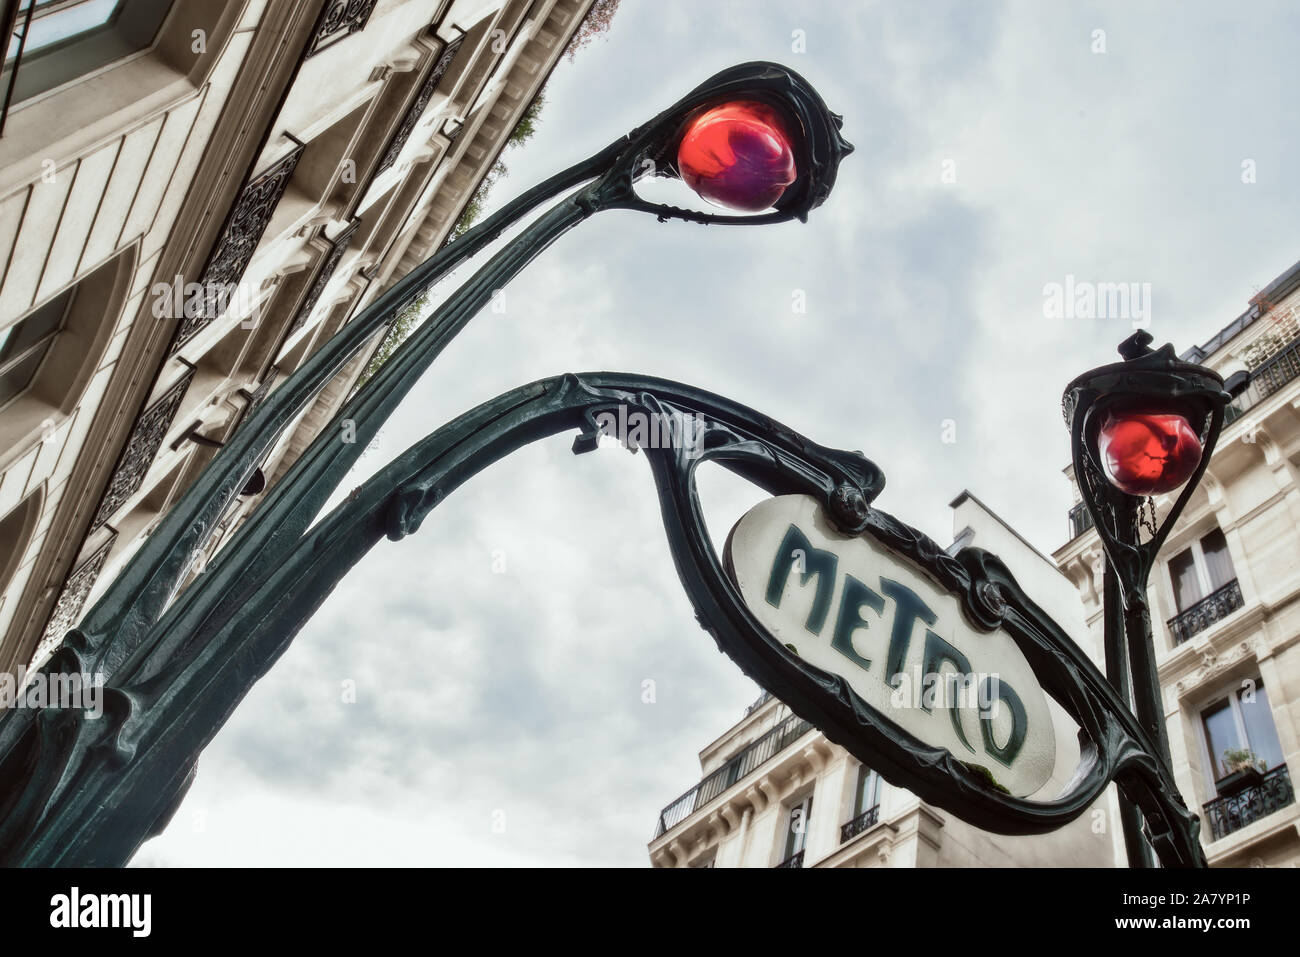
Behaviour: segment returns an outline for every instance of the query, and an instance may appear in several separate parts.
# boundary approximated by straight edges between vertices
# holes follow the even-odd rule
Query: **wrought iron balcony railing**
[[[1070,541],[1078,537],[1093,526],[1092,518],[1086,507],[1085,503],[1079,502],[1072,507],[1068,514],[1070,529]]]
[[[878,823],[879,819],[879,805],[876,805],[841,826],[841,843],[845,843]]]
[[[801,850],[776,865],[776,868],[802,868],[804,863],[805,851]]]
[[[1282,389],[1286,385],[1300,376],[1300,339],[1295,339],[1279,352],[1252,371],[1249,385],[1243,393],[1225,408],[1225,426],[1244,416],[1251,408]]]
[[[1238,580],[1235,579],[1210,594],[1187,610],[1168,620],[1167,625],[1173,638],[1175,646],[1181,644],[1241,607],[1244,604]]]
[[[812,725],[801,718],[791,715],[735,755],[721,767],[704,778],[694,787],[664,808],[659,816],[655,834],[656,839],[685,819],[696,810],[702,807],[812,729]]]
[[[1258,784],[1250,785],[1235,793],[1221,797],[1207,803],[1204,809],[1214,840],[1218,840],[1248,825],[1261,818],[1295,802],[1295,794],[1287,766],[1283,763],[1265,774]]]

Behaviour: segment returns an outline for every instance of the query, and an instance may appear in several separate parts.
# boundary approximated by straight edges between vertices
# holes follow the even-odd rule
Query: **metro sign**
[[[867,533],[850,536],[837,531],[816,499],[803,495],[785,495],[766,500],[745,514],[732,530],[724,550],[725,564],[745,603],[773,638],[808,664],[841,677],[868,707],[926,744],[946,748],[956,759],[985,769],[996,783],[1018,798],[1033,794],[1051,778],[1056,760],[1055,736],[1046,698],[1026,658],[1006,630],[975,627],[963,616],[958,598],[940,586],[920,566],[882,546]]]

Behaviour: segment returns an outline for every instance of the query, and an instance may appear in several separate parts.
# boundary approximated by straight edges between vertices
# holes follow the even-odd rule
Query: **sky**
[[[718,70],[745,60],[776,60],[802,73],[844,119],[843,133],[857,150],[843,162],[833,194],[806,222],[763,227],[704,227],[623,211],[601,213],[561,239],[506,290],[503,311],[483,311],[431,367],[344,484],[351,488],[447,419],[520,384],[564,372],[611,370],[672,378],[736,398],[830,447],[860,450],[884,469],[887,487],[875,504],[947,544],[953,533],[948,501],[967,488],[1046,554],[1067,540],[1069,448],[1059,398],[1071,377],[1106,361],[1138,321],[1180,350],[1207,340],[1300,255],[1293,52],[1300,38],[1300,9],[1289,3],[830,2],[623,0],[610,32],[554,71],[536,136],[504,157],[510,172],[494,189],[492,207],[641,123]],[[196,781],[166,832],[141,848],[134,865],[644,866],[658,811],[700,779],[698,751],[735,723],[760,692],[699,628],[672,565],[645,459],[613,447],[575,458],[564,434],[521,450],[461,487],[407,540],[379,545],[338,588],[202,755]],[[1147,315],[1068,319],[1048,309],[1045,287],[1072,282],[1139,283]],[[712,530],[718,539],[761,495],[720,471],[700,482]]]

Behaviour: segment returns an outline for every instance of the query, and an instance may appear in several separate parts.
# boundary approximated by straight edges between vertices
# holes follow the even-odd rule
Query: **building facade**
[[[43,661],[255,406],[353,316],[444,242],[585,16],[589,0],[8,0],[3,13],[7,42],[0,135],[0,670],[12,673]],[[218,549],[347,397],[384,334],[380,333],[285,430],[251,482],[214,531],[194,566]]]
[[[1113,866],[1123,853],[1114,786],[1083,816],[1049,836],[1015,837],[984,832],[888,783],[779,702],[764,693],[739,722],[700,752],[701,780],[660,812],[648,853],[653,867],[866,867],[997,866]],[[950,554],[973,544],[999,555],[1029,594],[1097,661],[1101,646],[1090,634],[1072,584],[1049,558],[1038,552],[973,495],[965,491],[953,501],[954,533]],[[1059,760],[1055,774],[1032,796],[1047,797],[1063,791],[1079,755],[1073,724],[1050,699]]]
[[[1295,802],[1294,773],[1300,766],[1300,474],[1300,268],[1299,262],[1253,298],[1246,310],[1205,344],[1182,355],[1227,376],[1241,369],[1251,369],[1252,384],[1228,409],[1222,434],[1201,483],[1157,559],[1149,589],[1156,656],[1175,777],[1187,805],[1201,815],[1203,843],[1211,866],[1296,866],[1300,861],[1300,809]],[[1070,540],[1055,553],[1056,561],[1077,587],[1095,641],[1102,635],[1102,560],[1100,542],[1081,503],[1070,510]],[[1171,497],[1154,501],[1158,514],[1172,504]]]

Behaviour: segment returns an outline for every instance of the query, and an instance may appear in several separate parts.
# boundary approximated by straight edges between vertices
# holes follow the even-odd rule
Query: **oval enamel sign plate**
[[[724,559],[748,608],[776,640],[813,667],[841,676],[869,707],[925,743],[947,749],[958,760],[982,767],[1015,797],[1033,794],[1051,777],[1055,764],[1055,737],[1045,696],[1024,656],[1006,630],[985,631],[974,626],[962,615],[959,598],[942,588],[914,562],[885,548],[868,534],[844,535],[832,526],[815,498],[789,494],[764,501],[741,517],[727,540]]]

